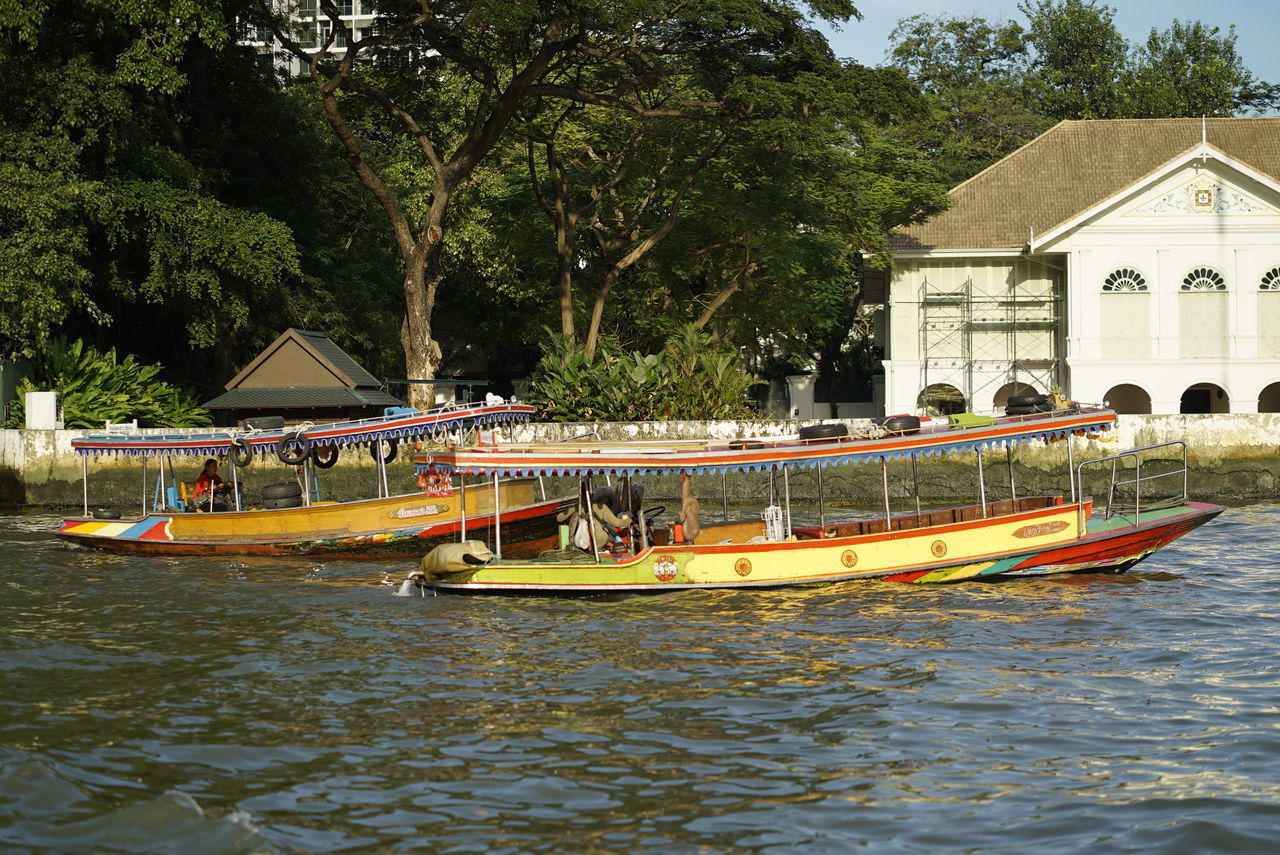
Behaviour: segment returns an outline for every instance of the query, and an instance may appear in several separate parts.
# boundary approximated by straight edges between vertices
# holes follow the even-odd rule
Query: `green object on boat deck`
[[[948,416],[949,424],[954,427],[967,428],[992,426],[995,422],[994,417],[986,415],[981,415],[970,412],[952,414]]]

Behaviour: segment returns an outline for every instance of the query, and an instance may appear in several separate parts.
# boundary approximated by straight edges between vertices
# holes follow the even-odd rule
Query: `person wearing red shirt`
[[[217,474],[217,462],[215,458],[206,459],[204,468],[194,484],[193,497],[197,505],[204,503],[224,502],[226,493],[231,490],[231,486],[224,483],[222,478]],[[207,498],[212,494],[212,499]]]

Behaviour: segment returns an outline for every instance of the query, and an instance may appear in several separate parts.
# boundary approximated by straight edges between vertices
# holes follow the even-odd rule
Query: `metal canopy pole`
[[[1009,496],[1014,502],[1014,510],[1018,509],[1018,485],[1014,484],[1014,447],[1011,445],[1005,445],[1005,465],[1009,467]]]
[[[493,552],[500,560],[501,556],[500,510],[499,477],[496,471],[493,477],[493,513],[494,547]]]
[[[459,498],[460,520],[460,542],[466,541],[467,523],[465,480],[465,474],[459,471]]]
[[[1068,473],[1070,483],[1071,499],[1074,504],[1077,500],[1077,490],[1076,471],[1074,466],[1073,453],[1073,439],[1072,435],[1068,433],[1065,439],[1067,445],[1068,465],[1069,470]]]
[[[786,537],[792,536],[791,510],[789,484],[789,467],[784,465],[782,468],[784,485],[786,530]]]
[[[1012,444],[1006,446],[1007,458],[1007,464],[1011,498],[1014,503],[1014,510],[1016,510],[1017,497],[1012,456]]]
[[[881,456],[882,480],[882,490],[883,506],[886,524],[886,532],[891,531],[891,519],[888,482],[887,473],[887,459]]]
[[[729,521],[727,485],[727,471],[722,471],[722,515],[724,523]]]
[[[824,500],[823,473],[823,468],[820,464],[816,469],[817,475],[818,498],[819,508],[819,520],[820,528],[825,529],[825,507]]]
[[[596,540],[594,529],[594,513],[591,502],[592,486],[590,476],[586,476],[581,483],[579,500],[585,508],[585,518],[587,522],[589,538],[592,554],[597,564],[601,563],[599,552],[599,545]]]
[[[912,469],[913,483],[917,519],[917,523],[922,512],[921,507],[919,482],[917,460],[916,455],[913,451],[910,456]]]
[[[988,518],[987,508],[985,482],[983,467],[983,458],[981,449],[977,449],[977,459],[978,473],[979,489],[982,513],[982,518]]]
[[[144,453],[142,457],[142,480],[141,507],[141,516],[146,517],[147,490],[148,486],[147,479],[147,457]]]
[[[87,455],[81,455],[82,465],[82,479],[84,516],[89,516],[88,503],[87,474]]]
[[[239,467],[234,464],[234,461],[231,461],[231,466],[233,486],[233,491],[235,499],[235,508],[237,512],[242,510],[240,493],[238,479],[238,471]]]

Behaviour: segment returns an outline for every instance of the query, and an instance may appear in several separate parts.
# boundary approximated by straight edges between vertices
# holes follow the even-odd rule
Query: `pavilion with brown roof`
[[[378,380],[324,334],[289,328],[225,385],[226,392],[202,405],[213,412],[219,425],[230,425],[249,417],[264,415],[282,415],[290,423],[306,421],[323,422],[361,418],[381,414],[385,407],[404,407],[404,402],[384,392]]]
[[[892,237],[885,401],[887,413],[947,402],[972,410],[999,407],[1010,394],[1056,387],[1083,401],[1108,401],[1119,410],[1134,412],[1280,412],[1280,118],[1196,119],[1066,121],[952,190],[950,209]]]

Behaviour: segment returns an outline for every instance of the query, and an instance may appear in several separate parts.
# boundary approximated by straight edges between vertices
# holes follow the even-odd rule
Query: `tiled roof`
[[[319,354],[329,361],[332,366],[347,376],[358,387],[379,387],[381,383],[324,334],[291,328],[292,332],[303,339]]]
[[[1201,118],[1064,121],[951,191],[953,207],[923,223],[903,229],[890,240],[891,250],[1020,248],[1028,243],[1031,234],[1041,235],[1129,187],[1202,142]],[[1280,118],[1204,119],[1203,132],[1208,143],[1233,159],[1280,182]]]
[[[326,387],[261,387],[232,389],[203,404],[204,409],[215,410],[265,410],[270,411],[295,409],[377,407],[392,406],[405,406],[404,402],[378,389],[355,389],[338,386]]]

